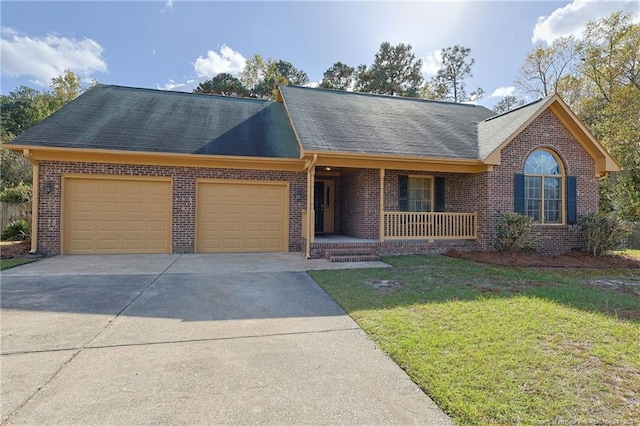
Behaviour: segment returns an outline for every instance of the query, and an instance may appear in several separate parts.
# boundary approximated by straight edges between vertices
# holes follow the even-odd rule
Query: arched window
[[[549,151],[541,149],[535,151],[530,154],[525,163],[524,170],[524,214],[544,223],[562,223],[563,203],[564,172],[558,159]]]

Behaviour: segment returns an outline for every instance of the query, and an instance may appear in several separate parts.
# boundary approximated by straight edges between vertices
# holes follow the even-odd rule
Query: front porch
[[[309,258],[341,256],[347,258],[362,257],[366,260],[382,255],[408,253],[441,253],[452,248],[469,250],[477,247],[479,215],[473,210],[477,202],[478,192],[471,173],[457,173],[372,169],[336,168],[315,166],[308,169],[307,208],[302,211],[301,228],[305,254]]]

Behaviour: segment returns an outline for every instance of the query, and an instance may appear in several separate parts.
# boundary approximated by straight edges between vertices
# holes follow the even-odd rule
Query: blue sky
[[[188,91],[220,72],[238,73],[247,59],[257,52],[267,57],[289,61],[308,74],[312,82],[320,82],[324,71],[338,60],[351,65],[371,64],[382,41],[412,44],[414,53],[424,62],[423,72],[426,80],[437,71],[440,49],[458,44],[469,47],[476,62],[472,69],[474,77],[468,81],[469,92],[479,86],[487,92],[481,104],[491,107],[505,95],[512,93],[514,80],[526,54],[537,43],[549,43],[559,36],[580,33],[586,23],[603,17],[618,9],[630,11],[640,20],[640,3],[636,1],[577,0],[554,2],[550,1],[348,2],[254,2],[178,1],[50,1],[40,2],[3,0],[0,4],[2,33],[1,42],[2,75],[1,92],[6,94],[20,85],[45,88],[52,78],[68,68],[88,79],[95,79],[105,84]]]

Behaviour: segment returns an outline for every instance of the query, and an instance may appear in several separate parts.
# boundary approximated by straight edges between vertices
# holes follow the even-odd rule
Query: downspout
[[[37,243],[38,239],[38,215],[39,193],[39,164],[31,155],[29,149],[23,149],[23,155],[32,165],[32,205],[31,228],[31,245],[30,254],[36,254],[38,247]]]
[[[308,164],[307,173],[307,234],[305,252],[306,259],[310,259],[310,249],[315,230],[315,213],[313,207],[314,186],[315,172],[315,167],[317,160],[317,154],[313,154],[313,160]]]
[[[379,174],[379,181],[380,179],[379,186],[380,193],[379,208],[379,241],[384,243],[384,233],[385,235],[384,226],[384,219],[385,221],[384,214],[385,214],[384,209],[385,208],[384,203],[384,191],[385,169],[381,167]]]

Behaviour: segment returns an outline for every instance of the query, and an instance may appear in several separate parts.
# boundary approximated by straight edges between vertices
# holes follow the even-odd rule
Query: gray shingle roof
[[[487,119],[478,124],[478,142],[479,158],[484,159],[509,138],[530,118],[536,114],[546,103],[551,97],[547,97],[510,111]]]
[[[13,140],[11,144],[71,148],[85,148],[150,152],[294,158],[299,158],[299,147],[283,105],[277,102],[123,87],[117,86],[97,85],[22,135]]]
[[[281,86],[281,92],[295,129],[305,150],[320,151],[363,153],[470,159],[478,159],[477,123],[495,115],[493,111],[481,106],[432,101],[322,89],[315,89],[293,86]]]

